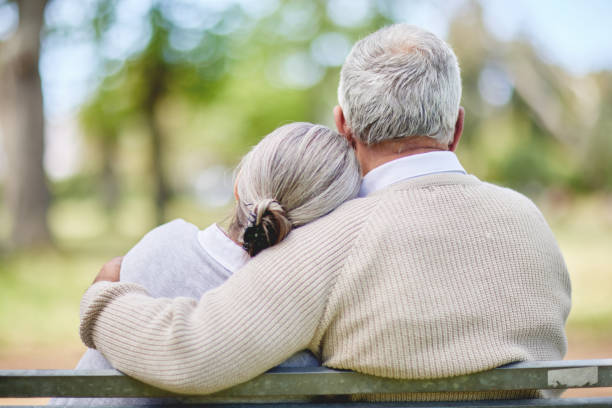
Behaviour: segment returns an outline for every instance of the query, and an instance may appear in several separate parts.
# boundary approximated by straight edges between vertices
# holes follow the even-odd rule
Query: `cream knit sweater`
[[[515,361],[561,359],[566,351],[564,326],[570,307],[570,282],[561,253],[546,222],[532,202],[516,192],[485,183],[470,175],[438,174],[402,181],[368,196],[347,202],[329,215],[296,230],[280,244],[261,253],[219,287],[205,294],[199,301],[185,298],[152,299],[136,284],[101,282],[90,287],[81,302],[81,335],[85,345],[100,350],[116,368],[147,383],[181,393],[209,393],[249,380],[306,347],[319,356],[325,366],[392,378],[417,379],[453,376],[485,370]],[[425,399],[504,398],[519,395],[510,393],[482,394],[395,395],[396,399]]]

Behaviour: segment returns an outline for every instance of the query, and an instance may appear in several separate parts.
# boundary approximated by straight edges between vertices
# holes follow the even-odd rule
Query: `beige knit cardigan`
[[[561,359],[566,351],[565,323],[570,307],[570,283],[566,267],[551,230],[534,204],[519,193],[460,174],[437,174],[403,181],[363,198],[349,201],[327,216],[293,231],[282,243],[259,254],[221,286],[209,292],[198,301],[186,298],[152,299],[136,284],[101,282],[90,287],[81,302],[81,337],[87,346],[99,349],[116,368],[145,382],[180,393],[210,393],[250,379],[280,363],[299,350],[308,349],[319,356],[324,366],[391,378],[418,379],[454,376],[490,369],[513,361]],[[436,399],[505,398],[520,395],[506,392],[490,394],[446,394],[396,395],[390,399]]]

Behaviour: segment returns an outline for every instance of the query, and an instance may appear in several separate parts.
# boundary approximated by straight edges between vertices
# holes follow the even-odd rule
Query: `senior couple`
[[[460,107],[461,83],[457,59],[447,44],[432,34],[413,26],[398,24],[379,30],[356,43],[343,66],[338,90],[339,104],[333,111],[338,133],[319,125],[296,123],[283,126],[264,138],[240,163],[235,181],[236,211],[227,232],[214,225],[202,231],[183,221],[174,221],[152,231],[123,258],[106,263],[81,301],[81,338],[90,349],[81,362],[81,368],[104,366],[104,357],[120,371],[155,386],[181,393],[208,394],[248,380],[277,365],[319,365],[400,379],[448,377],[482,371],[516,361],[561,359],[566,351],[565,323],[570,307],[570,283],[564,261],[552,233],[535,204],[517,192],[480,181],[465,172],[454,153],[463,131],[464,110]],[[394,400],[443,400],[542,397],[542,391],[528,390],[517,392],[411,394],[374,396]]]

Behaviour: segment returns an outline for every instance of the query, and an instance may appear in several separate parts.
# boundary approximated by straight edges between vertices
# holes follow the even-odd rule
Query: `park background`
[[[567,262],[573,284],[573,308],[568,322],[569,358],[612,358],[612,107],[612,3],[605,1],[551,1],[267,0],[0,0],[0,368],[72,368],[84,349],[78,338],[78,301],[101,265],[113,256],[125,254],[150,228],[179,217],[203,227],[215,221],[226,222],[231,211],[232,169],[243,154],[263,136],[280,125],[291,121],[309,121],[331,125],[340,65],[355,41],[381,26],[395,22],[409,22],[433,31],[451,44],[460,60],[464,90],[462,102],[467,112],[464,135],[457,154],[467,170],[482,179],[517,189],[537,202],[554,231]],[[610,395],[610,388],[598,391]]]

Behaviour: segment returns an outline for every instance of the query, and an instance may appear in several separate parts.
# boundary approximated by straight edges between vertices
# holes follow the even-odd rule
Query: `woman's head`
[[[345,201],[356,196],[360,183],[359,165],[349,144],[342,136],[324,126],[299,122],[282,126],[268,135],[243,158],[236,171],[235,188],[237,199],[236,211],[230,227],[230,234],[234,238],[242,241],[246,250],[253,256],[264,249],[281,241],[293,227],[301,226],[330,212]]]

